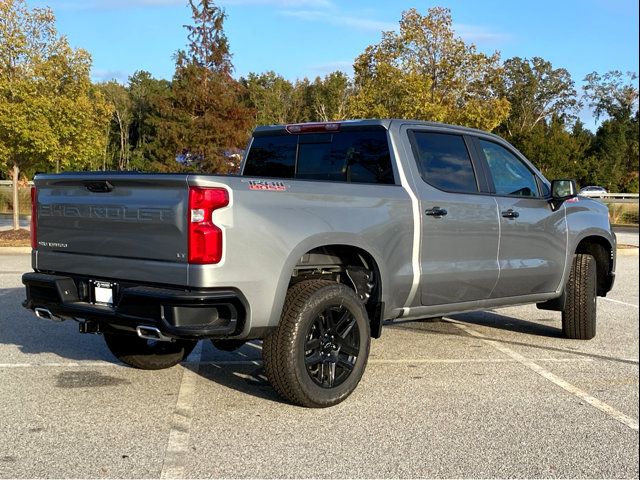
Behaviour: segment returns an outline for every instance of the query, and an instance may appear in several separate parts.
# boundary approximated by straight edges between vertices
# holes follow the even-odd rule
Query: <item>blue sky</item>
[[[450,8],[457,33],[467,41],[475,43],[479,49],[488,53],[498,50],[503,58],[540,56],[552,62],[554,66],[568,69],[578,86],[586,74],[594,70],[603,73],[613,69],[638,72],[638,16],[638,0],[504,0],[445,0],[435,2],[416,0],[219,0],[218,4],[224,7],[228,16],[224,27],[230,42],[236,76],[273,70],[291,80],[322,75],[337,69],[350,73],[353,59],[369,45],[379,42],[381,30],[396,29],[402,11],[413,7],[426,14],[428,8],[437,5]],[[186,0],[64,0],[28,1],[29,6],[49,5],[56,15],[59,31],[67,36],[73,46],[87,49],[93,55],[93,78],[100,81],[114,78],[123,81],[136,70],[147,70],[156,77],[170,79],[174,70],[173,53],[186,45],[186,32],[183,26],[191,20]],[[592,129],[594,122],[585,111],[581,116]]]

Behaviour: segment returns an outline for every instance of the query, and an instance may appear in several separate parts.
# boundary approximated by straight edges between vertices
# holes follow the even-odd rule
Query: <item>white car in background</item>
[[[586,197],[595,198],[602,198],[608,193],[606,189],[602,187],[598,186],[586,186],[579,191],[579,195]]]

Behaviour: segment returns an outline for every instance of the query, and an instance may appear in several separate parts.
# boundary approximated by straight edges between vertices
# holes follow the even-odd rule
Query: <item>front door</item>
[[[478,139],[479,149],[486,159],[500,215],[501,232],[499,254],[500,278],[490,298],[500,298],[552,292],[556,291],[562,279],[566,259],[567,237],[567,228],[564,207],[554,212],[540,190],[541,184],[534,173],[515,154],[497,143],[488,140]]]

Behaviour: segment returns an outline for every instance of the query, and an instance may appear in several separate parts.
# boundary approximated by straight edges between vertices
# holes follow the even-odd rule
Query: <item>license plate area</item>
[[[112,282],[93,280],[89,280],[90,290],[90,297],[91,303],[98,305],[102,305],[111,307],[113,304],[115,296],[117,284]]]

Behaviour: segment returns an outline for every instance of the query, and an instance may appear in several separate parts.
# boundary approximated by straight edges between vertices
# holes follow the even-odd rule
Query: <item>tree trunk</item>
[[[104,153],[103,160],[102,170],[106,172],[106,163],[108,152],[109,143],[110,131],[110,121],[107,125],[106,130],[106,137]]]
[[[13,182],[12,186],[13,194],[13,230],[19,230],[20,227],[19,222],[19,204],[18,187],[19,173],[20,171],[18,165],[14,162],[13,169]]]

